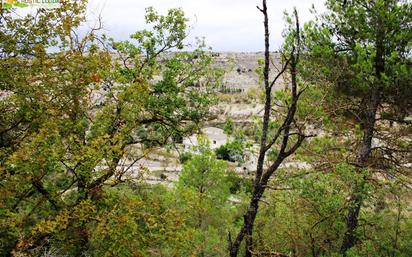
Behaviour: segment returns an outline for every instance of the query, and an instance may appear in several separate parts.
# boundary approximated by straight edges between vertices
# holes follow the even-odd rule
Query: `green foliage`
[[[131,190],[127,187],[123,187],[106,191],[105,200],[100,203],[100,211],[97,217],[99,217],[92,225],[89,251],[92,256],[153,256],[176,255],[183,255],[187,254],[187,247],[185,244],[185,238],[191,237],[191,231],[187,229],[185,221],[186,214],[181,210],[176,209],[174,206],[172,193],[162,187],[156,187],[142,192]]]
[[[60,9],[48,10],[39,9],[37,14],[18,17],[8,10],[1,10],[0,23],[5,26],[0,33],[1,42],[0,79],[1,100],[0,109],[0,183],[1,229],[9,232],[0,234],[1,254],[26,254],[33,249],[56,247],[68,254],[79,256],[90,248],[98,256],[127,256],[144,253],[143,243],[134,240],[146,232],[139,223],[149,223],[137,209],[145,207],[137,196],[122,191],[112,197],[125,201],[125,206],[110,203],[111,208],[106,211],[100,203],[112,198],[106,187],[121,184],[128,169],[118,169],[118,164],[126,158],[139,159],[155,146],[166,146],[172,138],[182,137],[192,133],[206,116],[214,100],[213,91],[221,71],[210,67],[212,53],[206,52],[202,41],[193,52],[180,52],[170,55],[164,52],[173,49],[181,49],[186,35],[186,19],[180,9],[171,9],[167,15],[159,15],[151,8],[147,9],[146,21],[153,26],[152,30],[139,31],[132,36],[134,43],[108,41],[104,36],[98,37],[94,29],[81,38],[75,32],[85,19],[86,1],[65,1]],[[117,228],[109,232],[104,224],[108,224]],[[50,46],[59,50],[54,53],[49,52]],[[95,223],[100,214],[106,218]],[[158,223],[169,224],[164,220],[159,219]],[[94,229],[100,233],[92,235]],[[153,80],[154,75],[162,78]],[[165,214],[168,218],[175,214]]]
[[[196,247],[194,255],[213,256],[225,256],[226,247],[220,243],[225,240],[225,236],[227,229],[231,226],[230,221],[231,210],[228,205],[228,200],[230,193],[231,184],[227,174],[227,166],[225,162],[217,159],[206,140],[200,138],[200,145],[197,150],[198,154],[194,155],[192,159],[186,162],[180,175],[177,187],[177,191],[181,200],[181,204],[189,213],[190,224],[197,230],[194,238]]]
[[[267,196],[267,205],[262,205],[262,211],[259,216],[256,225],[256,252],[268,252],[273,251],[287,253],[295,251],[300,256],[311,256],[315,253],[319,256],[339,256],[340,244],[343,236],[341,232],[345,230],[345,211],[347,203],[347,194],[349,186],[345,180],[352,174],[351,167],[341,167],[339,173],[313,173],[272,183],[271,187],[278,189],[269,192]],[[365,208],[361,215],[361,226],[358,231],[361,243],[349,252],[347,256],[408,256],[409,252],[411,226],[410,228],[411,217],[407,205],[407,196],[404,189],[394,182],[390,190],[380,190],[380,194],[371,187],[370,189],[375,197],[369,201],[370,205]]]
[[[182,165],[183,164],[192,159],[193,155],[191,152],[185,152],[181,154],[180,153],[179,160]]]
[[[318,139],[308,144],[317,154],[310,160],[317,162],[322,170],[332,170],[338,174],[341,181],[346,184],[349,194],[345,212],[347,216],[347,226],[343,231],[347,236],[342,244],[342,251],[353,247],[348,256],[370,256],[379,253],[378,255],[396,256],[400,253],[389,247],[383,238],[377,245],[371,241],[381,235],[377,228],[381,227],[381,222],[363,224],[363,215],[368,216],[366,223],[374,219],[375,214],[369,210],[374,203],[377,188],[383,191],[384,198],[391,197],[391,193],[386,186],[382,185],[387,179],[386,174],[390,173],[402,177],[405,170],[400,164],[410,156],[399,153],[403,147],[395,143],[408,125],[405,121],[408,112],[403,111],[411,106],[411,88],[404,85],[410,84],[411,71],[404,68],[410,61],[410,57],[412,32],[406,28],[412,19],[410,13],[412,6],[408,1],[397,0],[355,1],[343,1],[330,0],[326,2],[328,12],[317,16],[316,20],[305,25],[303,32],[304,36],[305,54],[302,62],[303,78],[316,85],[323,96],[321,105],[324,109],[323,114],[329,115],[326,128],[335,139]],[[399,121],[398,127],[394,129],[384,121]],[[357,242],[347,242],[347,238],[358,238]],[[351,211],[361,209],[359,214],[350,215]],[[388,220],[392,214],[386,213]],[[386,233],[391,233],[385,228]],[[353,230],[351,223],[355,225]]]
[[[247,139],[245,135],[245,129],[237,127],[230,118],[226,123],[224,129],[225,133],[229,136],[226,143],[215,150],[216,155],[218,159],[226,160],[226,161],[242,163],[245,161],[246,152],[252,145]]]
[[[232,134],[234,131],[234,123],[232,119],[228,119],[225,124],[224,127],[224,131],[226,135],[232,135]]]
[[[338,180],[334,179],[333,175],[324,176],[323,174],[317,174],[306,177],[288,181],[276,186],[287,189],[270,192],[269,197],[269,207],[263,206],[261,217],[257,222],[256,226],[262,232],[258,234],[257,240],[261,242],[259,247],[261,251],[268,251],[272,249],[282,252],[288,253],[293,249],[301,254],[298,256],[311,256],[311,250],[315,250],[320,255],[324,254],[328,256],[339,248],[338,241],[335,241],[335,237],[343,227],[343,221],[340,211],[344,204],[344,195]],[[278,228],[273,232],[272,226]]]
[[[334,86],[342,96],[361,97],[368,93],[373,87],[382,86],[384,101],[391,104],[393,109],[401,104],[408,105],[411,92],[405,85],[409,79],[407,74],[412,72],[406,68],[410,56],[412,33],[405,28],[412,18],[410,14],[411,4],[406,1],[398,0],[383,1],[383,0],[366,2],[360,1],[351,1],[343,7],[341,1],[331,0],[325,3],[330,11],[329,15],[317,15],[318,23],[312,22],[305,25],[305,44],[310,53],[309,65],[305,65],[308,70],[306,74],[316,80],[320,78],[326,78],[330,81],[339,81]],[[376,63],[377,53],[382,60],[384,67],[380,72],[376,71]]]
[[[217,160],[215,155],[209,147],[208,142],[204,139],[200,139],[200,144],[197,150],[198,154],[194,155],[190,161],[186,162],[180,175],[178,189],[190,189],[197,193],[201,197],[207,199],[217,205],[222,204],[226,201],[229,193],[229,186],[226,176],[226,172],[227,166],[225,162],[220,160]]]
[[[237,140],[233,140],[228,142],[224,145],[221,146],[215,150],[217,158],[220,159],[233,162],[238,162],[242,163],[244,161],[245,147],[244,141]]]
[[[129,177],[123,161],[136,161],[152,152],[155,147],[171,148],[173,140],[178,141],[197,130],[215,102],[216,85],[221,85],[222,71],[212,67],[212,56],[201,39],[192,52],[183,51],[187,34],[187,19],[181,9],[171,9],[164,16],[147,7],[145,19],[149,28],[132,34],[130,41],[116,42],[92,30],[80,37],[75,32],[85,21],[86,1],[64,1],[61,8],[53,10],[40,9],[34,14],[16,16],[12,10],[0,9],[0,192],[0,256],[227,256],[227,233],[238,231],[244,217],[246,199],[252,192],[252,181],[231,171],[227,161],[243,163],[250,139],[260,142],[262,125],[258,117],[250,125],[248,136],[229,118],[224,127],[225,133],[232,136],[226,144],[213,151],[205,139],[199,138],[200,146],[193,152],[185,152],[180,157],[183,168],[175,187],[153,186]],[[348,252],[346,256],[412,256],[412,226],[410,192],[404,188],[410,181],[410,128],[405,118],[409,115],[411,95],[410,78],[411,4],[402,0],[348,1],[327,0],[327,13],[304,25],[298,83],[300,89],[307,88],[299,100],[296,117],[308,124],[293,124],[320,134],[304,143],[294,160],[312,165],[310,169],[282,168],[270,182],[260,206],[261,210],[254,228],[254,244],[257,253],[279,252],[297,256],[338,256],[345,229],[346,211],[354,205],[350,197],[362,195],[363,204],[356,233],[359,243]],[[375,132],[380,139],[366,168],[359,169],[353,162],[364,135],[364,112],[361,108],[374,88],[380,88],[382,99]],[[273,92],[272,99],[280,108],[273,111],[267,136],[271,139],[282,124],[282,112],[291,101],[291,91],[287,89]],[[289,25],[282,53],[286,53],[296,44],[291,20],[285,20]],[[384,69],[377,73],[376,66],[379,46],[383,48]],[[256,88],[247,93],[252,100],[262,97]],[[392,127],[386,126],[384,120],[399,121]],[[277,155],[276,150],[269,153],[266,161]],[[352,190],[362,184],[362,190]],[[262,76],[261,66],[257,71]]]
[[[229,180],[231,186],[230,189],[230,193],[234,195],[237,194],[244,192],[245,193],[251,193],[253,188],[252,185],[252,180],[248,178],[243,177],[243,176],[238,174],[234,171],[229,171],[227,175],[227,179]]]

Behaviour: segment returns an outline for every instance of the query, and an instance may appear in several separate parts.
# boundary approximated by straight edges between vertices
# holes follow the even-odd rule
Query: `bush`
[[[192,159],[193,155],[193,154],[189,152],[185,152],[181,154],[180,153],[179,160],[181,164],[183,164]]]
[[[232,194],[236,194],[240,192],[252,193],[252,187],[253,189],[252,181],[249,179],[239,175],[234,171],[229,171],[231,172],[228,172],[227,178],[230,183],[230,193]]]
[[[229,135],[233,134],[234,128],[234,124],[233,120],[229,118],[229,120],[228,118],[224,126],[224,132],[228,135]]]
[[[244,160],[244,149],[245,147],[243,142],[239,140],[234,140],[234,141],[226,143],[226,144],[221,146],[215,150],[216,155],[218,159],[220,159],[232,162],[243,162]]]

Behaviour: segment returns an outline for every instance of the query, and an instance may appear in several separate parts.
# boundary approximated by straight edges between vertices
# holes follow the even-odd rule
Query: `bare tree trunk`
[[[256,174],[254,181],[252,195],[247,212],[244,216],[244,222],[242,228],[233,242],[229,236],[229,247],[230,257],[237,257],[242,242],[245,238],[245,257],[251,257],[253,253],[253,227],[258,211],[260,201],[268,184],[269,180],[286,158],[291,155],[300,147],[306,136],[299,131],[297,141],[290,145],[290,131],[294,122],[294,118],[297,108],[297,103],[300,96],[303,91],[298,92],[297,81],[297,64],[299,60],[300,35],[299,22],[296,10],[295,9],[296,27],[296,41],[289,58],[285,63],[281,70],[271,82],[269,80],[270,50],[269,39],[269,26],[266,0],[263,0],[263,7],[258,9],[264,14],[265,40],[265,59],[264,70],[265,102],[262,131]],[[277,131],[273,138],[268,139],[268,134],[272,105],[272,92],[274,84],[279,78],[288,68],[290,68],[292,83],[292,99],[286,116],[282,125]],[[281,141],[280,150],[275,160],[266,170],[264,166],[267,152],[274,146],[278,139]]]

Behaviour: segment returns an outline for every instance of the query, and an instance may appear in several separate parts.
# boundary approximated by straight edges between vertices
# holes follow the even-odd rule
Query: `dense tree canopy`
[[[153,25],[154,31],[139,31],[130,37],[136,42],[115,42],[99,35],[97,27],[81,38],[76,33],[76,29],[84,20],[85,2],[65,2],[58,11],[40,10],[34,15],[17,18],[8,10],[2,10],[1,53],[1,86],[2,96],[0,121],[1,125],[1,230],[5,233],[1,238],[3,254],[12,251],[16,254],[49,244],[50,240],[63,241],[67,248],[71,242],[76,242],[67,251],[76,255],[87,249],[90,231],[88,227],[100,214],[100,199],[104,201],[106,192],[105,185],[115,185],[125,181],[124,175],[131,167],[130,163],[124,164],[126,158],[134,163],[154,147],[168,145],[170,137],[189,135],[205,117],[212,100],[212,91],[219,72],[209,66],[211,58],[202,48],[202,44],[194,51],[167,56],[166,51],[177,48],[181,50],[186,34],[186,18],[181,10],[173,9],[165,16],[157,14],[153,9],[147,9],[146,21]],[[132,197],[130,205],[140,204]],[[166,54],[163,59],[159,60],[159,54]],[[161,79],[153,79],[161,73]],[[59,50],[50,52],[51,48]]]
[[[403,179],[408,172],[408,168],[404,165],[410,157],[410,143],[405,143],[402,137],[408,124],[405,120],[410,113],[412,88],[410,86],[410,76],[411,72],[410,59],[412,34],[410,28],[411,18],[411,4],[406,1],[377,1],[349,1],[343,4],[339,1],[327,1],[326,5],[330,11],[319,17],[320,24],[313,23],[312,28],[308,30],[308,38],[310,55],[314,60],[318,60],[325,73],[326,80],[331,82],[330,93],[336,95],[338,104],[342,104],[347,117],[351,116],[360,129],[361,138],[354,140],[355,146],[353,150],[355,156],[348,156],[353,164],[354,170],[360,178],[353,185],[351,202],[346,219],[347,230],[343,241],[341,250],[343,254],[355,245],[357,240],[356,231],[363,202],[367,195],[366,182],[372,177],[376,178],[377,172],[387,177]],[[386,121],[399,123],[398,127],[388,126]]]

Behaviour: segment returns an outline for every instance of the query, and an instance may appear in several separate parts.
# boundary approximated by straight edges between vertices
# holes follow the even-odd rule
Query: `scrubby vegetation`
[[[316,15],[314,20],[301,25],[297,11],[285,15],[284,44],[276,54],[281,62],[275,75],[271,73],[270,31],[269,12],[265,0],[258,8],[265,21],[265,47],[258,71],[261,84],[244,92],[237,88],[221,88],[223,71],[212,64],[219,55],[208,50],[202,40],[193,51],[187,51],[188,21],[182,9],[172,9],[163,15],[148,7],[145,18],[148,28],[134,33],[128,41],[119,42],[102,33],[100,25],[81,36],[76,32],[86,20],[86,1],[64,1],[59,9],[38,9],[36,13],[23,16],[15,15],[13,9],[0,9],[0,256],[272,256],[307,257],[335,256],[412,257],[412,138],[411,134],[412,90],[411,81],[412,4],[405,0],[362,0],[352,1],[326,0],[326,13]],[[196,133],[216,115],[216,105],[236,103],[260,105],[264,109],[253,117],[238,123],[230,116],[222,126],[227,137],[225,144],[213,149],[214,142],[200,135],[195,146],[187,147],[184,139]],[[164,158],[159,183],[151,183],[146,176],[151,171],[141,160],[158,161],[149,158],[150,154]],[[172,165],[172,159],[181,166],[175,181],[167,184],[166,168]],[[246,166],[254,166],[246,174]],[[238,73],[253,72],[239,69]]]

